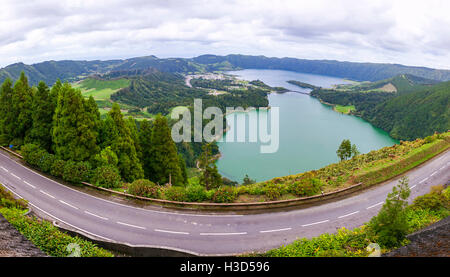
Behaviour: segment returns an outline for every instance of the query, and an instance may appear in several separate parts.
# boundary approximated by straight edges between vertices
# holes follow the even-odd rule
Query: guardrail
[[[130,194],[96,186],[86,182],[82,182],[82,184],[95,189],[107,192],[127,198],[145,201],[150,203],[156,205],[181,209],[201,210],[218,211],[245,211],[265,209],[282,208],[294,207],[297,206],[314,204],[337,198],[353,193],[362,189],[365,187],[363,183],[360,183],[340,190],[313,196],[292,199],[272,201],[263,202],[241,203],[208,203],[186,202],[173,201],[160,199],[149,198]]]

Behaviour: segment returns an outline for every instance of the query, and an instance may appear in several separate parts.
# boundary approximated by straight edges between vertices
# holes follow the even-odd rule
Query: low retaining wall
[[[329,200],[342,197],[349,194],[356,192],[366,187],[361,183],[336,191],[314,196],[283,200],[263,202],[243,203],[206,203],[186,202],[182,202],[158,199],[148,198],[129,194],[95,186],[84,181],[83,184],[89,187],[124,197],[137,200],[142,200],[158,206],[169,207],[181,209],[218,211],[245,211],[265,209],[283,208],[315,204]]]

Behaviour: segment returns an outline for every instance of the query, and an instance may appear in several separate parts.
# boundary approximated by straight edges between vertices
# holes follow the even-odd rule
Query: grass
[[[334,108],[334,110],[341,113],[348,114],[351,112],[356,110],[354,105],[347,106],[335,105]]]
[[[106,80],[100,80],[92,78],[88,78],[72,85],[74,86],[72,87],[81,89],[83,97],[88,97],[92,96],[96,100],[109,100],[111,95],[120,89],[129,86],[130,82],[128,79]]]

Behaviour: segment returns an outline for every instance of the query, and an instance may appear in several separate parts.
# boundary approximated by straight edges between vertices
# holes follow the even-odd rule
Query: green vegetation
[[[425,79],[410,75],[403,74],[390,79],[372,83],[366,83],[354,85],[342,85],[335,89],[317,89],[311,92],[311,95],[318,98],[323,102],[330,105],[334,105],[336,110],[346,113],[350,112],[361,117],[374,125],[388,132],[392,138],[410,140],[431,135],[435,132],[444,132],[450,129],[450,82],[438,83]],[[395,88],[395,92],[389,92],[382,90],[388,84]]]
[[[37,218],[24,215],[28,204],[22,199],[15,199],[12,194],[1,185],[0,186],[0,212],[6,219],[12,225],[24,236],[45,253],[50,256],[57,257],[66,257],[72,253],[67,250],[68,245],[75,242],[80,248],[80,253],[81,257],[112,257],[113,254],[105,250],[100,248],[94,244],[79,237],[72,237],[65,233],[60,231],[54,226],[50,222],[37,219]]]
[[[381,247],[381,253],[385,253],[399,246],[405,245],[409,242],[405,237],[406,235],[417,231],[450,215],[450,187],[444,190],[442,186],[433,187],[430,193],[416,198],[413,204],[408,206],[406,200],[409,195],[408,181],[403,178],[399,185],[395,187],[388,197],[385,203],[377,216],[373,217],[369,223],[357,228],[350,230],[343,228],[339,229],[336,234],[330,234],[326,233],[310,239],[302,238],[297,240],[292,243],[269,251],[265,253],[253,253],[246,256],[269,257],[366,257],[371,254],[367,247],[372,243],[378,243]]]
[[[303,88],[313,89],[313,90],[318,88],[319,87],[310,84],[294,80],[290,80],[286,82],[297,86]]]
[[[350,140],[346,139],[344,139],[336,152],[341,161],[346,160],[357,155],[359,155],[359,152],[355,144],[351,145],[351,144]]]

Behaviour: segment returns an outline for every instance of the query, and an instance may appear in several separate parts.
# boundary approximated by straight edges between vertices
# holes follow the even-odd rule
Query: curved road
[[[179,250],[200,255],[227,255],[255,251],[263,251],[289,243],[300,237],[313,237],[325,232],[332,233],[341,227],[352,228],[357,227],[368,221],[372,216],[376,215],[387,195],[397,182],[398,178],[345,199],[308,208],[287,211],[256,214],[215,214],[182,212],[150,206],[141,208],[123,204],[120,200],[87,194],[51,180],[24,166],[3,152],[0,152],[0,182],[19,197],[27,199],[35,212],[76,229],[81,232],[101,239],[125,243],[132,245],[147,245]],[[411,199],[429,192],[430,186],[447,183],[450,179],[450,150],[447,151],[407,173],[411,189]]]

